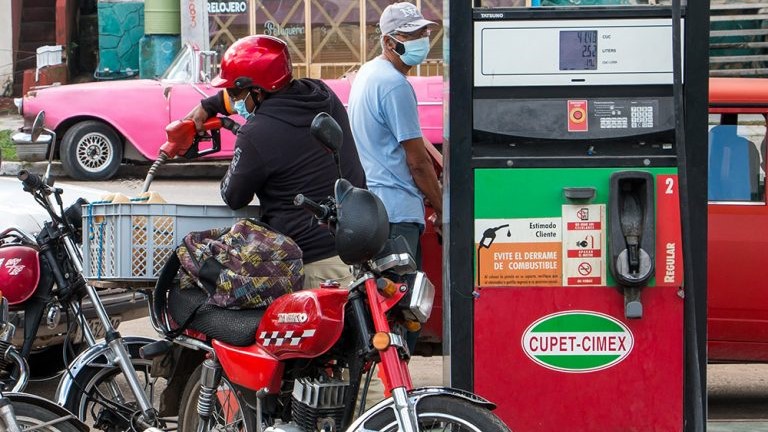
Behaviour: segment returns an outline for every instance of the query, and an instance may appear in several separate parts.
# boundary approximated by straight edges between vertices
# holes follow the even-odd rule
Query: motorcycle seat
[[[173,282],[169,288],[167,306],[170,315],[176,323],[185,323],[193,313],[194,315],[185,327],[201,332],[211,339],[215,339],[236,346],[249,346],[254,344],[258,326],[265,312],[265,309],[243,309],[239,310],[223,308],[206,303],[208,295],[201,290],[193,288],[180,289],[178,282]]]

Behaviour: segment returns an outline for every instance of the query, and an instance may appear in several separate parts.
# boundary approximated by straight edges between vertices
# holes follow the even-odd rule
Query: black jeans
[[[423,225],[416,223],[404,223],[390,223],[390,233],[389,238],[395,239],[398,236],[403,236],[410,248],[417,265],[417,269],[421,270],[422,266],[422,260],[420,242],[420,236],[424,229]],[[420,331],[413,332],[407,331],[406,336],[406,340],[410,354],[413,354]]]
[[[404,237],[411,250],[411,252],[419,270],[422,268],[421,250],[419,238],[424,229],[423,225],[416,223],[400,222],[402,223],[390,223],[390,233],[389,238],[393,239],[399,236]]]

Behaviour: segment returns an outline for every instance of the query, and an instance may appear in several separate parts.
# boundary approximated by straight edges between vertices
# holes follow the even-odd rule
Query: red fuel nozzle
[[[168,158],[173,158],[177,156],[186,154],[194,142],[197,132],[194,122],[189,120],[178,120],[171,123],[166,126],[167,141],[160,147],[159,153],[167,155]],[[202,125],[205,131],[219,129],[223,126],[221,119],[217,117],[211,117]]]

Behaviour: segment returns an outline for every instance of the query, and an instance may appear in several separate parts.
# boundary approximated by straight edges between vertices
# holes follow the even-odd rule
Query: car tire
[[[120,138],[113,128],[101,122],[89,120],[78,123],[71,127],[63,136],[60,152],[61,163],[68,175],[74,179],[81,180],[106,180],[115,175],[122,161],[123,153],[123,146]]]

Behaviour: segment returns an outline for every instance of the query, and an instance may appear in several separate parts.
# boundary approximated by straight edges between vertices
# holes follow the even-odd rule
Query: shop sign
[[[247,12],[247,1],[208,1],[208,14],[243,14]]]
[[[545,316],[534,322],[525,330],[521,342],[525,354],[536,363],[548,369],[569,373],[581,373],[599,371],[615,366],[630,354],[634,345],[634,339],[631,331],[620,321],[608,315],[590,311],[566,311]]]

